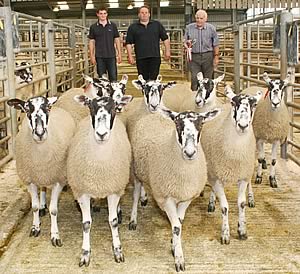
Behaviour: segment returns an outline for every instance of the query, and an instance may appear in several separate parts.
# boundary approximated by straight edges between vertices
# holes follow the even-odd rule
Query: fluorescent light
[[[119,8],[119,3],[114,3],[110,2],[109,5],[110,8]]]
[[[86,9],[94,9],[95,8],[92,0],[88,0],[86,5]]]
[[[53,12],[58,12],[59,10],[59,9],[56,5],[53,9]]]
[[[56,3],[59,5],[68,5],[67,2],[68,1],[60,1]]]
[[[127,9],[133,9],[133,5],[131,4],[130,3],[127,7]]]
[[[69,6],[66,4],[61,4],[63,5],[59,5],[60,10],[69,10]]]
[[[144,1],[142,1],[134,0],[134,6],[136,7],[140,7],[144,6]]]
[[[161,1],[160,3],[160,7],[165,7],[169,6],[169,1]]]

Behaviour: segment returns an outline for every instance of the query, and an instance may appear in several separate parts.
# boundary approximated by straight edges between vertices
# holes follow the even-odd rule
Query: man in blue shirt
[[[107,9],[104,7],[98,9],[96,13],[98,21],[90,27],[89,36],[89,48],[90,56],[92,64],[97,64],[97,72],[99,77],[107,73],[110,81],[117,81],[116,49],[117,51],[117,60],[120,64],[122,59],[119,33],[116,24],[108,20],[108,14]]]
[[[193,91],[197,91],[197,75],[200,70],[203,74],[204,78],[208,78],[213,79],[213,74],[214,68],[216,68],[219,62],[219,43],[218,36],[216,30],[214,26],[208,23],[206,23],[207,19],[207,13],[203,10],[198,10],[195,16],[196,22],[190,24],[186,27],[184,39],[185,39],[184,46],[187,48],[192,45],[192,59],[190,63],[190,67],[192,79],[191,88]]]

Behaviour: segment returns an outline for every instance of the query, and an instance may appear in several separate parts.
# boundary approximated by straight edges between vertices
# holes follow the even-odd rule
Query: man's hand
[[[122,61],[122,56],[119,54],[117,57],[117,62],[119,65]]]
[[[96,60],[95,56],[92,56],[91,58],[91,62],[94,66],[96,64]]]
[[[170,60],[170,51],[165,51],[164,58],[165,62],[166,61]]]
[[[213,61],[213,65],[215,70],[218,66],[219,62],[219,56],[217,55],[215,55]]]
[[[128,63],[132,65],[135,64],[135,61],[133,57],[131,56],[133,55],[128,55]]]

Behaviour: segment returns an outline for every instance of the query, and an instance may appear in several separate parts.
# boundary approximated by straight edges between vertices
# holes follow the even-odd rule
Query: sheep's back
[[[69,144],[73,136],[75,129],[75,124],[70,114],[62,109],[54,108],[50,111],[48,126],[48,137],[45,142],[39,144],[34,141],[32,137],[31,131],[28,126],[28,121],[25,119],[19,132],[16,139],[16,163],[18,175],[22,181],[27,184],[34,183],[38,185],[48,187],[57,182],[66,183],[66,161]]]
[[[97,144],[94,137],[94,133],[89,116],[80,122],[78,129],[71,144],[67,164],[68,182],[71,187],[75,197],[78,198],[84,194],[88,194],[92,197],[97,198],[104,198],[112,194],[123,195],[126,186],[129,180],[129,173],[131,158],[131,148],[124,125],[117,117],[108,143],[101,145]]]

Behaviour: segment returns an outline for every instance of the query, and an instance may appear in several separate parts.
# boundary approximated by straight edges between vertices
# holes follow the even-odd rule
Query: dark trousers
[[[213,52],[208,52],[204,53],[193,53],[192,56],[192,61],[190,62],[191,78],[191,89],[196,92],[197,86],[197,81],[198,83],[197,76],[198,72],[202,72],[204,78],[207,78],[212,79],[214,70],[213,65]]]
[[[97,66],[97,72],[99,77],[103,76],[102,75],[107,73],[108,75],[108,77],[111,82],[113,81],[117,81],[117,70],[116,59],[115,57],[111,58],[106,58],[98,57],[96,58]]]
[[[138,74],[143,76],[144,80],[156,80],[159,73],[161,61],[160,57],[152,57],[148,58],[140,59],[136,60]]]

